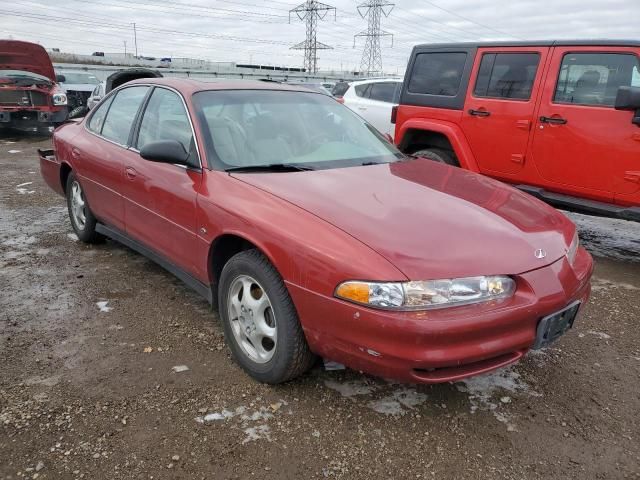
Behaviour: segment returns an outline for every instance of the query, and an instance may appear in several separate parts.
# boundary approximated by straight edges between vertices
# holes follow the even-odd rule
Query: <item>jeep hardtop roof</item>
[[[494,47],[520,47],[543,46],[608,46],[631,47],[640,47],[640,40],[620,39],[605,39],[601,40],[595,39],[590,40],[543,40],[521,41],[501,41],[442,43],[433,43],[416,45],[414,48],[424,49],[429,48],[448,48],[457,47],[471,48]]]

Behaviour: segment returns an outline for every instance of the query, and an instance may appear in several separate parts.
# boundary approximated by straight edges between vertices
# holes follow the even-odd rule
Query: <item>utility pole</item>
[[[127,44],[126,40],[123,41],[124,45],[124,55],[126,59],[127,56]]]
[[[136,27],[136,23],[133,23],[134,38],[135,48],[135,54],[136,58],[138,57],[138,53],[137,36]]]
[[[365,45],[361,61],[360,71],[369,75],[377,73],[382,73],[382,60],[380,38],[386,36],[391,36],[391,46],[393,46],[393,35],[381,29],[381,16],[388,17],[392,10],[395,4],[391,3],[386,0],[368,0],[357,6],[358,12],[362,18],[368,18],[368,26],[367,30],[354,35],[354,49],[357,37],[366,37]]]
[[[295,13],[300,21],[306,21],[306,40],[289,48],[297,50],[304,50],[304,67],[309,73],[317,73],[317,50],[333,49],[328,45],[317,41],[317,26],[318,20],[324,20],[328,13],[333,11],[335,21],[336,17],[336,8],[320,2],[316,0],[308,0],[289,11],[289,23],[291,20],[291,14]]]

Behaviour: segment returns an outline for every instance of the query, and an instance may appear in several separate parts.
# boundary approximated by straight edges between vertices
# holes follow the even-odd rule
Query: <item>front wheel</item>
[[[450,152],[446,150],[435,148],[430,148],[428,149],[420,150],[412,154],[412,156],[417,157],[421,157],[429,159],[436,162],[441,163],[447,164],[453,166],[459,167],[459,163],[454,153]]]
[[[98,243],[102,241],[104,237],[95,231],[97,221],[90,209],[86,199],[81,185],[73,172],[70,172],[66,184],[66,196],[69,215],[72,227],[79,240],[85,243]]]
[[[308,346],[294,306],[280,275],[266,258],[258,250],[246,250],[232,257],[224,267],[221,274],[218,292],[219,313],[222,320],[226,341],[236,362],[250,375],[257,380],[265,383],[274,384],[285,382],[302,374],[313,365],[315,358]]]

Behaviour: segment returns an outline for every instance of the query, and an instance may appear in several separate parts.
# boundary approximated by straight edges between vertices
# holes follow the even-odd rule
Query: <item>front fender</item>
[[[446,136],[452,146],[462,168],[476,172],[479,172],[479,167],[468,143],[461,129],[454,123],[442,120],[419,118],[415,118],[404,121],[397,129],[396,134],[396,144],[401,145],[406,134],[412,130],[436,132]]]

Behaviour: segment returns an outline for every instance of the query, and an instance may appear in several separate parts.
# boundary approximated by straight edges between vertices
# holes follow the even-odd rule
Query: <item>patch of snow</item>
[[[402,405],[391,396],[375,400],[370,401],[367,405],[373,410],[379,413],[386,415],[397,416],[404,415],[405,411],[402,407]]]
[[[242,443],[245,444],[249,442],[263,439],[271,442],[270,427],[267,425],[258,425],[258,426],[246,428],[244,432],[246,436]]]
[[[67,236],[70,239],[74,241],[78,241],[79,240],[76,234],[74,233],[68,233]]]
[[[595,256],[605,257],[622,260],[640,261],[640,224],[636,222],[585,215],[571,212],[562,212],[577,225],[579,233],[581,244]]]
[[[21,150],[17,150],[13,149],[11,150],[9,150],[8,153],[12,154],[21,153]]]
[[[186,365],[179,365],[172,367],[172,369],[175,373],[186,372],[184,371],[189,371],[189,367]]]
[[[100,312],[104,312],[107,313],[111,311],[112,309],[113,308],[108,306],[109,301],[97,301],[96,304],[100,311]]]
[[[25,186],[33,184],[33,182],[27,182],[20,184],[16,186],[16,188],[25,187]]]
[[[588,330],[586,333],[597,337],[601,339],[609,339],[612,337],[611,336],[603,332],[600,332],[592,330]]]
[[[342,383],[332,380],[325,380],[325,386],[338,392],[344,397],[348,397],[349,398],[360,395],[366,395],[372,393],[380,387],[378,386],[370,384],[363,381],[354,381]]]
[[[640,290],[640,287],[630,284],[622,282],[612,282],[612,281],[596,277],[592,277],[592,291],[596,292],[599,291],[612,289],[614,288],[618,288],[631,291],[636,291]]]
[[[25,188],[16,188],[16,191],[21,195],[29,194],[33,194],[36,192],[33,190],[29,190]]]

